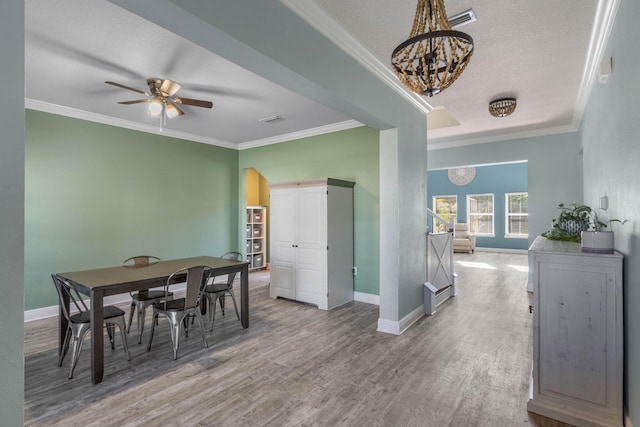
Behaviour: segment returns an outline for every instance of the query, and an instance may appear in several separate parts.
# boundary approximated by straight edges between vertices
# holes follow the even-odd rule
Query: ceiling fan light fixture
[[[395,48],[391,57],[392,68],[402,84],[410,90],[421,95],[433,96],[453,84],[465,69],[473,53],[474,45],[473,39],[468,34],[452,29],[448,21],[443,0],[418,0],[414,22],[408,39]]]
[[[166,106],[165,112],[167,117],[170,119],[174,118],[180,115],[180,114],[177,108],[173,105],[169,103]]]
[[[515,98],[501,98],[490,102],[488,109],[492,116],[502,118],[511,115],[515,111],[517,104]]]
[[[155,117],[161,116],[163,108],[163,103],[157,99],[156,99],[149,102],[149,106],[148,108],[149,114]]]

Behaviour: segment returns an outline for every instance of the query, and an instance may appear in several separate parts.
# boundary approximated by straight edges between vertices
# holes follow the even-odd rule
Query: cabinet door
[[[296,215],[295,204],[296,197],[294,189],[283,189],[271,192],[270,203],[271,214],[270,219],[270,246],[271,278],[270,297],[275,298],[279,296],[295,299],[295,266],[296,262],[295,239],[295,229]]]
[[[326,289],[325,282],[326,260],[326,187],[299,188],[296,203],[296,236],[296,300],[316,304],[320,307],[326,304]]]

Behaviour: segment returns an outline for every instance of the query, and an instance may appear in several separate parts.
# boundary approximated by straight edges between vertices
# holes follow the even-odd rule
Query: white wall
[[[608,218],[626,219],[630,222],[621,227],[614,224],[616,249],[625,255],[624,268],[625,401],[633,426],[640,426],[640,328],[640,240],[638,233],[640,229],[640,122],[638,115],[638,102],[640,98],[640,58],[637,41],[640,34],[637,20],[640,15],[640,3],[636,0],[621,0],[612,32],[604,56],[612,58],[612,72],[608,85],[595,84],[582,125],[581,140],[583,151],[584,183],[584,197],[587,204],[597,207],[599,197],[607,195],[609,208],[604,215]]]
[[[0,92],[3,96],[3,101],[0,105],[0,126],[2,130],[0,142],[0,230],[0,287],[2,294],[0,301],[0,313],[2,313],[2,326],[0,332],[0,424],[8,426],[23,426],[24,369],[23,348],[24,236],[24,7],[24,1],[11,0],[3,2],[0,23],[3,35],[0,39]]]

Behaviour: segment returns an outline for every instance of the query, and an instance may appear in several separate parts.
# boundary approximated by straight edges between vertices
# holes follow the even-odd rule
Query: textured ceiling
[[[474,54],[467,68],[453,85],[439,94],[425,100],[433,107],[445,107],[462,125],[435,130],[429,133],[429,140],[479,137],[489,134],[512,133],[544,128],[548,129],[572,127],[579,93],[587,65],[587,55],[598,4],[597,0],[484,1],[446,0],[445,5],[449,18],[472,8],[478,20],[457,29],[469,34],[474,39]],[[416,5],[416,0],[398,0],[391,2],[384,0],[315,0],[329,15],[347,30],[385,65],[390,63],[390,52],[409,36]],[[514,114],[506,118],[495,118],[489,115],[487,108],[490,101],[505,96],[517,98],[518,106]]]
[[[107,79],[143,90],[149,77],[169,78],[181,84],[180,96],[214,101],[213,110],[184,106],[186,115],[169,121],[165,133],[228,146],[265,140],[277,140],[280,136],[322,127],[329,129],[350,123],[350,118],[276,85],[106,1],[100,0],[26,0],[26,95],[28,107],[83,116],[99,117],[102,121],[152,132],[158,132],[158,120],[147,115],[145,104],[119,105],[118,101],[140,99],[140,94],[104,84]],[[473,3],[462,0],[446,0],[447,14],[451,16],[472,8],[479,20],[458,29],[472,35],[476,49],[469,65],[455,84],[434,97],[418,101],[428,109],[444,107],[461,125],[429,131],[429,144],[448,144],[463,140],[482,142],[486,140],[575,130],[582,114],[580,100],[588,86],[588,55],[599,0],[484,1]],[[336,24],[353,37],[356,49],[375,57],[388,74],[390,53],[410,32],[416,0],[281,0],[286,3],[307,4],[325,11],[322,18]],[[518,106],[514,115],[501,119],[490,116],[487,109],[489,101],[504,96],[517,97]],[[258,120],[276,115],[285,119],[271,124],[264,124]]]

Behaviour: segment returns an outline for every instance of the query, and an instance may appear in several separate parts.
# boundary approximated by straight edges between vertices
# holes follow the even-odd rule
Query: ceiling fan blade
[[[208,108],[212,108],[212,102],[210,101],[206,101],[193,99],[185,98],[174,98],[174,101],[179,104]]]
[[[132,104],[143,103],[152,101],[152,99],[142,99],[138,100],[134,100],[130,101],[118,102],[120,104],[128,105]]]
[[[149,93],[127,86],[126,86],[122,84],[111,81],[105,81],[106,84],[114,85],[114,86],[133,91],[150,96]]]
[[[162,83],[159,89],[163,94],[166,94],[166,96],[173,96],[181,87],[181,85],[168,79],[165,79]]]

